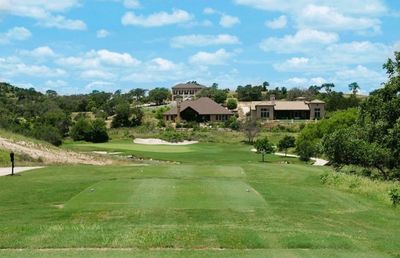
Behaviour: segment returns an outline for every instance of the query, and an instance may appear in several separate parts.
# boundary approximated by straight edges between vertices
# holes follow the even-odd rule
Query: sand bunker
[[[134,139],[134,143],[138,144],[155,145],[189,145],[198,143],[198,141],[186,141],[174,143],[165,141],[164,140],[151,138],[147,139],[143,139],[137,138],[138,139]]]

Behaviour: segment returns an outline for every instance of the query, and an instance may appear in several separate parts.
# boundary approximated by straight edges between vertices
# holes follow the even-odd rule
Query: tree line
[[[395,59],[389,59],[383,66],[387,73],[389,80],[380,88],[370,93],[370,96],[361,103],[359,109],[350,109],[332,114],[330,118],[324,120],[317,124],[311,124],[306,126],[300,134],[297,140],[297,151],[304,160],[314,155],[322,155],[328,158],[334,167],[339,170],[347,165],[353,165],[364,168],[364,175],[381,178],[386,180],[393,179],[400,180],[400,52],[395,52]]]

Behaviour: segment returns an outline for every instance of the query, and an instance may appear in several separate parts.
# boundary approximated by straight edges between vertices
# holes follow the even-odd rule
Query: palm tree
[[[354,82],[348,85],[350,92],[351,90],[353,94],[356,95],[360,88],[360,87],[357,82]]]

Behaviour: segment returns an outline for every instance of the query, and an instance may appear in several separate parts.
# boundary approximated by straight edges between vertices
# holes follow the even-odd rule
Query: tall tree
[[[265,81],[264,81],[262,85],[263,87],[263,91],[267,91],[269,86],[270,86],[269,82]]]
[[[330,93],[334,90],[332,89],[336,86],[332,83],[325,83],[321,85],[321,89],[323,88],[328,93]]]
[[[287,152],[289,148],[292,148],[296,146],[295,144],[296,140],[295,137],[288,135],[287,135],[279,141],[278,148],[281,152],[283,150],[285,154],[285,156],[287,156]]]
[[[265,160],[265,155],[268,154],[272,153],[274,150],[273,146],[272,145],[269,141],[267,137],[264,137],[264,138],[256,140],[256,141],[254,144],[254,146],[258,153],[262,154],[262,162],[266,161]]]
[[[149,92],[149,98],[150,100],[155,102],[157,105],[161,105],[162,104],[171,97],[171,94],[169,90],[165,88],[155,88]]]
[[[350,91],[352,91],[353,95],[356,95],[360,88],[360,87],[357,82],[354,82],[348,85]]]

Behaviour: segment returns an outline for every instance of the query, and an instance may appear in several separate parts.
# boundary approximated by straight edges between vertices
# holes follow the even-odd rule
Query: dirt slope
[[[46,164],[83,164],[100,165],[104,165],[111,164],[112,160],[101,157],[64,150],[54,147],[47,146],[36,143],[29,142],[25,141],[14,141],[6,138],[0,137],[0,149],[4,149],[8,151],[12,151],[17,154],[24,154],[29,156],[34,159],[40,159]]]

